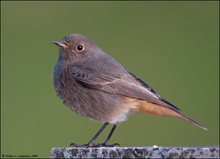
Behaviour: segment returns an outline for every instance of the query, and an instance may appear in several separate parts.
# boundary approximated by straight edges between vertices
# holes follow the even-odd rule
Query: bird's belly
[[[87,117],[91,119],[96,120],[100,122],[104,122],[113,123],[111,124],[119,123],[125,120],[128,113],[129,113],[129,109],[123,105],[122,98],[120,95],[109,94],[101,91],[84,87],[79,84],[75,81],[68,83],[68,81],[64,82],[64,81],[65,80],[58,80],[63,82],[57,83],[56,82],[55,88],[57,95],[62,101],[63,103],[78,114],[82,116]]]

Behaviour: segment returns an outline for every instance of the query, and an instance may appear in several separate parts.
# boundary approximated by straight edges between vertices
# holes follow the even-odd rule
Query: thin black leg
[[[96,139],[100,134],[106,127],[109,123],[104,123],[103,125],[95,135],[88,143],[88,145],[93,144]]]
[[[104,123],[103,125],[99,130],[94,136],[88,143],[83,145],[79,145],[74,143],[71,143],[70,146],[79,147],[96,147],[100,145],[95,145],[94,142],[96,139],[100,134],[106,127],[109,123]]]
[[[107,138],[104,143],[108,144],[108,142],[110,139],[114,131],[117,126],[116,124],[114,125],[113,126],[108,136],[107,137]]]
[[[111,130],[104,143],[101,144],[101,146],[106,147],[113,147],[117,145],[119,146],[121,146],[117,143],[111,145],[108,145],[108,143],[111,137],[117,126],[117,124],[114,124]]]

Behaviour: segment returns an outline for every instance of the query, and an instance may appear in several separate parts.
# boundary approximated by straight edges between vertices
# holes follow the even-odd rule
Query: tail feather
[[[188,117],[182,113],[178,111],[176,112],[174,112],[174,116],[178,118],[193,124],[203,129],[204,130],[208,130],[208,129],[199,123],[192,119]]]
[[[145,101],[139,100],[139,102],[137,107],[132,109],[133,112],[139,112],[152,114],[156,115],[165,116],[173,116],[188,122],[193,124],[199,127],[204,130],[208,130],[207,128],[190,118],[185,115],[184,114],[179,111],[181,110],[175,110],[168,108],[168,107],[155,104]]]

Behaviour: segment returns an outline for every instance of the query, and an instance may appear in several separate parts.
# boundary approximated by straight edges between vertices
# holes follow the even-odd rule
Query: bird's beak
[[[58,45],[58,46],[63,48],[67,48],[67,44],[66,46],[64,43],[56,41],[53,41],[54,44]]]

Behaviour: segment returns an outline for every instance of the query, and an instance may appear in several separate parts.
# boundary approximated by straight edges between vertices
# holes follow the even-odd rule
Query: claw
[[[103,143],[99,145],[101,146],[99,147],[112,147],[121,146],[117,143],[116,143],[109,145],[107,143]]]
[[[73,143],[72,144],[71,142],[70,147],[98,147],[93,143],[89,143],[81,145]]]
[[[72,144],[71,142],[70,147],[88,147],[86,148],[91,147],[89,148],[98,147],[112,147],[121,146],[117,143],[109,145],[107,143],[103,143],[99,144],[89,143],[81,145],[73,143]]]

